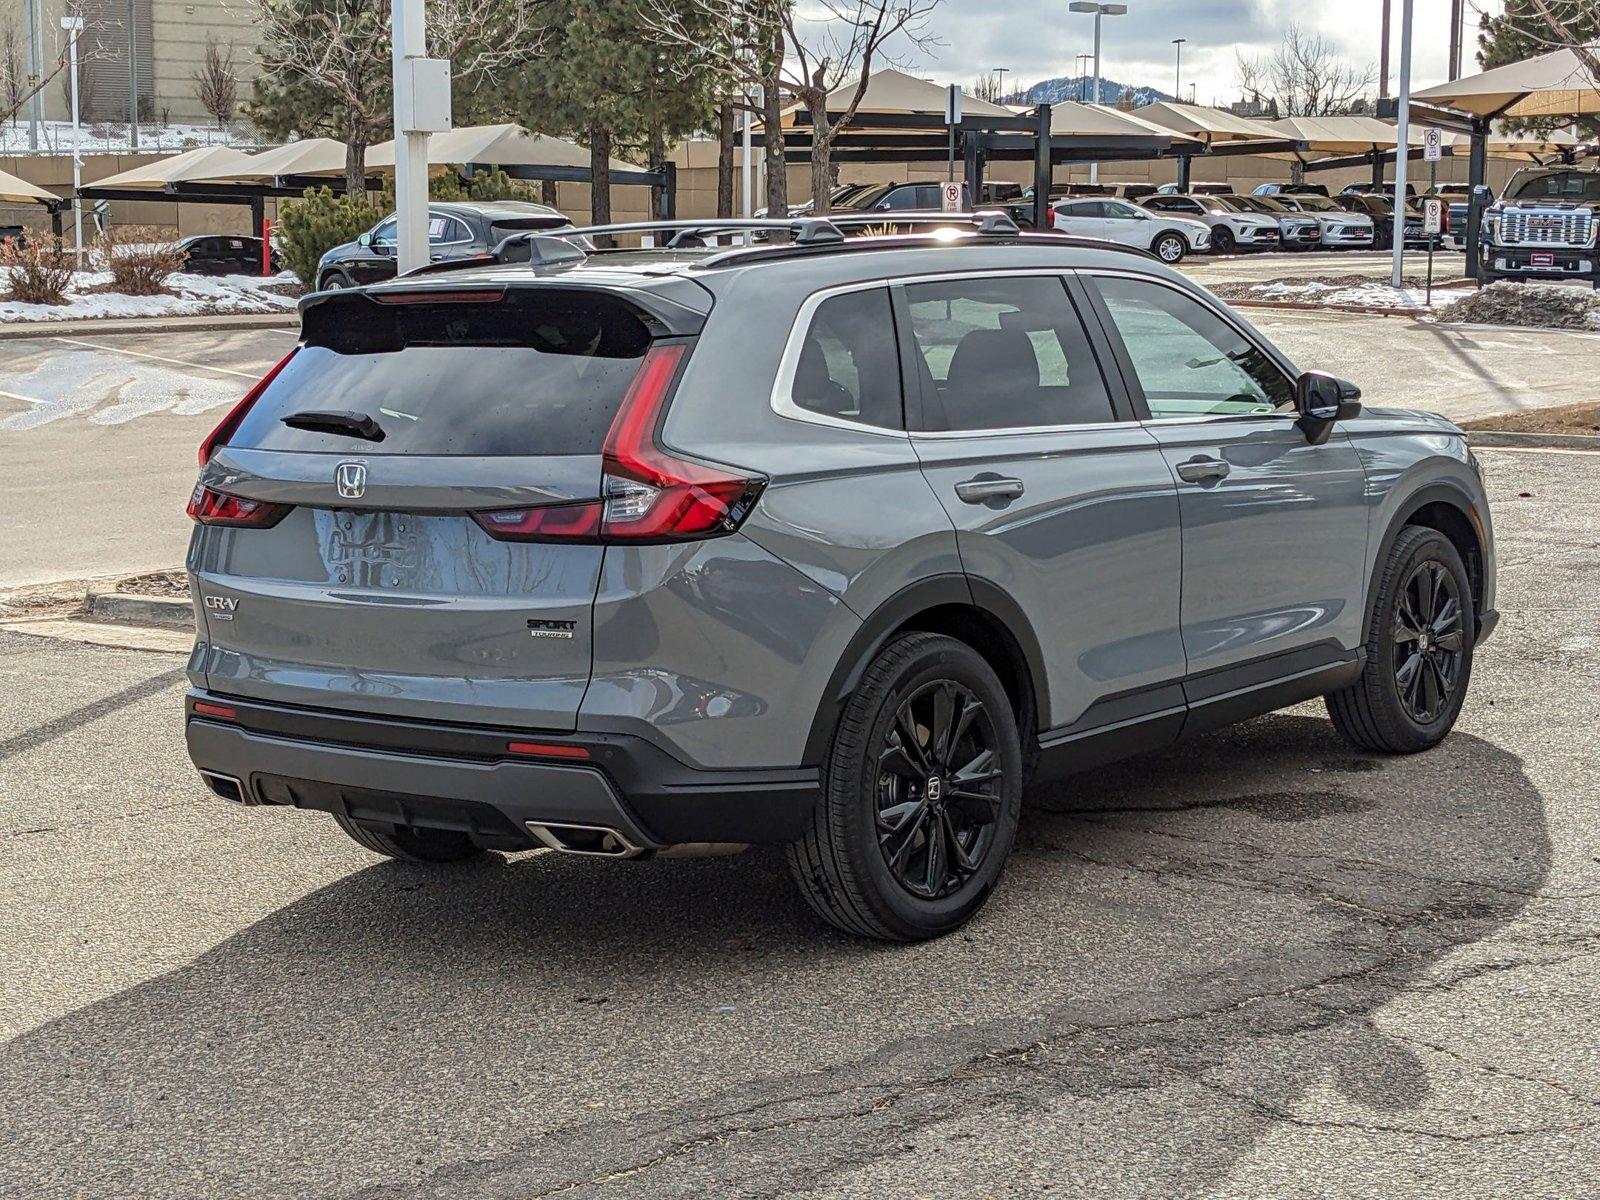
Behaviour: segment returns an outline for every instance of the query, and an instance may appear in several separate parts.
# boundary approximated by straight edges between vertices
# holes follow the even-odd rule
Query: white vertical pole
[[[38,7],[40,0],[25,0],[27,24],[27,49],[29,86],[36,86],[43,70],[41,18]],[[29,149],[36,152],[39,148],[39,136],[42,117],[42,92],[35,92],[28,102],[29,116]]]
[[[395,157],[397,214],[396,233],[397,272],[401,274],[428,263],[428,165],[427,156],[428,134],[412,132],[407,127],[410,115],[401,111],[402,91],[399,81],[401,74],[409,70],[407,59],[426,57],[424,0],[395,0],[392,7],[393,72],[395,79]]]
[[[83,26],[82,17],[64,17],[61,25],[69,34],[70,105],[73,135],[73,176],[74,196],[73,200],[75,267],[80,271],[83,266],[82,204],[78,194],[81,184],[80,119],[78,78],[78,38]]]
[[[754,115],[753,110],[754,99],[750,91],[746,90],[741,94],[744,104],[742,134],[741,178],[743,194],[742,216],[749,220],[753,216],[754,206],[755,169],[752,156]]]
[[[1402,281],[1406,189],[1409,146],[1409,111],[1412,35],[1413,0],[1403,0],[1402,7],[1398,97],[1398,112],[1393,225],[1393,255],[1391,281],[1393,287],[1400,288]]]
[[[1101,100],[1101,31],[1102,11],[1097,8],[1094,14],[1093,61],[1093,103],[1098,106]],[[1098,160],[1090,163],[1090,180],[1091,185],[1098,183]]]

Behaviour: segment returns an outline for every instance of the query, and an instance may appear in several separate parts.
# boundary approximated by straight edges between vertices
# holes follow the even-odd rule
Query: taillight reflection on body
[[[607,434],[603,450],[602,502],[473,513],[474,518],[491,536],[505,540],[616,542],[673,542],[716,536],[736,529],[758,499],[765,480],[675,456],[657,443],[656,437],[674,377],[687,349],[680,343],[652,347],[645,355]]]
[[[292,509],[291,505],[266,502],[220,493],[197,483],[187,507],[187,515],[202,525],[234,527],[269,528],[277,524]]]

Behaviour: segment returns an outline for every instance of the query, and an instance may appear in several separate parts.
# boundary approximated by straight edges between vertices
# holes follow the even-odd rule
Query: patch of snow
[[[24,303],[0,298],[0,322],[39,321],[63,321],[135,317],[157,317],[227,313],[273,313],[293,311],[298,298],[264,289],[264,285],[294,282],[294,276],[289,271],[270,277],[243,275],[212,276],[184,273],[170,275],[167,285],[171,295],[137,296],[94,290],[110,283],[110,273],[95,271],[77,272],[68,291],[68,304],[57,306]]]
[[[1349,285],[1314,282],[1302,284],[1275,283],[1255,285],[1250,290],[1253,298],[1321,305],[1349,305],[1378,309],[1420,309],[1429,307],[1426,289],[1419,287],[1395,288],[1388,284],[1353,278]],[[1475,289],[1452,282],[1451,286],[1436,284],[1433,290],[1431,304],[1433,308],[1442,307],[1473,293]]]
[[[205,146],[234,146],[250,149],[262,144],[259,136],[202,124],[173,124],[164,126],[140,122],[139,152],[177,152]],[[54,120],[41,122],[38,151],[29,150],[29,124],[24,118],[14,122],[0,123],[0,156],[57,155],[70,153],[74,144],[71,122]],[[85,123],[80,127],[80,148],[82,153],[132,153],[129,127],[125,124]]]

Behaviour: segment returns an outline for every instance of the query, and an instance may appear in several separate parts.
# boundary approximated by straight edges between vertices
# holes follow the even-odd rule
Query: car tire
[[[335,820],[341,829],[360,845],[375,853],[407,862],[440,864],[465,861],[481,857],[484,852],[464,833],[457,831],[390,825],[354,819],[343,813],[334,813]]]
[[[1211,243],[1212,251],[1218,254],[1232,253],[1236,248],[1236,239],[1232,231],[1225,227],[1220,225],[1212,229]]]
[[[318,290],[322,291],[347,289],[353,286],[348,277],[341,272],[333,271],[323,276],[319,283]]]
[[[1170,232],[1157,235],[1151,247],[1152,253],[1162,262],[1168,265],[1175,265],[1181,262],[1187,251],[1187,243],[1181,234]]]
[[[1470,682],[1476,617],[1468,573],[1456,548],[1445,535],[1431,528],[1413,526],[1403,529],[1391,548],[1378,579],[1369,618],[1364,669],[1355,684],[1325,697],[1334,726],[1350,742],[1363,750],[1412,754],[1435,746],[1449,733],[1458,716]]]
[[[873,660],[841,713],[823,767],[823,787],[809,831],[787,851],[791,874],[809,905],[830,925],[859,936],[903,943],[940,936],[959,928],[983,906],[998,880],[1014,841],[1021,804],[1024,751],[1009,698],[995,671],[981,655],[960,640],[927,633],[912,633],[891,641]]]

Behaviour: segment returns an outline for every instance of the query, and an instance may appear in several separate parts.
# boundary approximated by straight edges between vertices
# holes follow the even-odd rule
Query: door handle
[[[1194,483],[1201,483],[1225,478],[1231,473],[1231,467],[1227,462],[1219,459],[1197,458],[1176,466],[1176,472],[1183,481]]]
[[[982,475],[972,479],[957,483],[954,490],[962,501],[972,504],[980,504],[992,500],[1002,499],[1007,500],[1019,497],[1025,492],[1023,480],[992,475]]]

